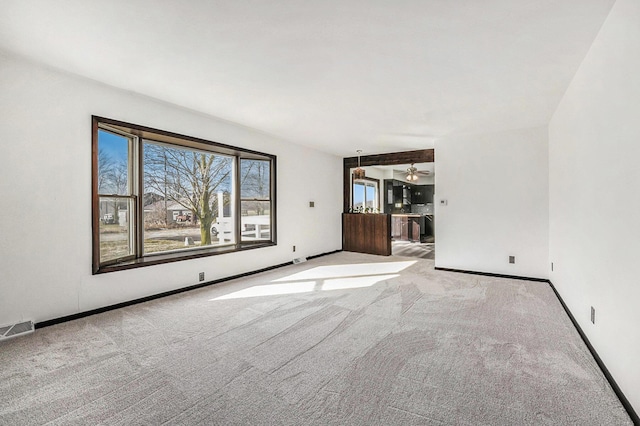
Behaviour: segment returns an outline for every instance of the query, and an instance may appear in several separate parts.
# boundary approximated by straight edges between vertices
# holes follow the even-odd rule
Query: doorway
[[[414,257],[425,259],[435,259],[434,199],[435,187],[434,149],[423,150],[363,156],[344,158],[344,212],[385,214],[389,216],[391,255]],[[366,178],[360,175],[358,179],[354,179],[354,172],[358,165],[358,160]],[[371,196],[366,195],[368,189]]]

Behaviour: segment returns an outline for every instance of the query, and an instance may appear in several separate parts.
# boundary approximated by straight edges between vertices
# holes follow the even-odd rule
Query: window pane
[[[235,242],[234,221],[235,215],[233,211],[233,207],[231,194],[228,192],[218,192],[216,195],[218,201],[216,203],[217,212],[215,216],[215,219],[211,227],[212,238],[219,244],[229,244]]]
[[[271,215],[270,208],[271,204],[269,201],[241,201],[241,241],[264,240],[271,240],[271,235],[270,223]]]
[[[233,157],[185,148],[171,147],[144,140],[144,254],[229,243],[234,243],[232,200]]]
[[[104,262],[132,255],[134,253],[133,246],[133,240],[131,231],[131,219],[133,216],[133,200],[129,198],[105,197],[100,197],[99,201],[100,221],[99,229],[100,247],[100,261]]]
[[[128,160],[130,139],[120,135],[100,129],[98,132],[98,192],[101,194],[106,194],[129,195],[129,164]]]
[[[354,209],[358,209],[364,207],[365,195],[365,186],[361,183],[354,183],[353,186],[353,207]]]
[[[366,207],[372,208],[376,208],[377,207],[376,198],[376,186],[366,185]]]
[[[240,173],[241,179],[241,199],[270,199],[270,161],[262,160],[256,160],[240,159],[240,165],[241,169]]]

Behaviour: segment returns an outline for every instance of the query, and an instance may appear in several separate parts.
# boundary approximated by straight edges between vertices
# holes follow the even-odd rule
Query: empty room
[[[5,0],[0,3],[0,193],[4,218],[0,223],[0,425],[134,424],[305,425],[640,425],[640,309],[640,267],[640,167],[640,3],[636,0],[339,1]]]

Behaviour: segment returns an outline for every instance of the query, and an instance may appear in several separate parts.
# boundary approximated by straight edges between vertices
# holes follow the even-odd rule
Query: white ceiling
[[[283,0],[191,0],[187,2],[175,0],[3,0],[0,4],[0,49],[67,71],[231,121],[342,156],[354,156],[357,148],[365,154],[430,148],[437,137],[546,125],[615,0],[325,0],[319,1]]]

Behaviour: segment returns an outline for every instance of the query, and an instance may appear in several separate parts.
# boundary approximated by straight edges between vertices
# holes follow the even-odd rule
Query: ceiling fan
[[[431,172],[427,170],[423,171],[419,171],[414,165],[416,163],[411,163],[411,165],[407,170],[407,174],[406,179],[411,182],[412,181],[416,181],[418,180],[420,176],[430,176]]]

